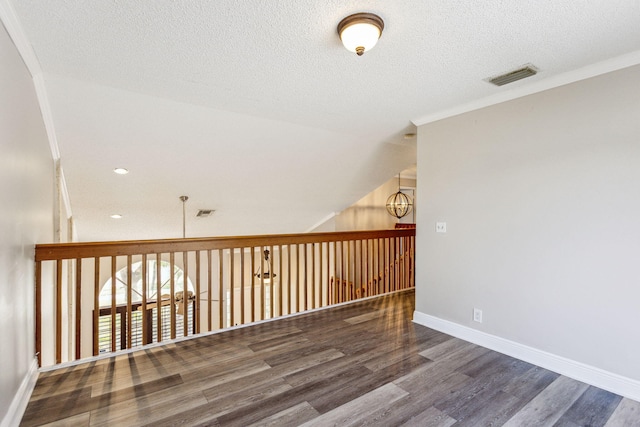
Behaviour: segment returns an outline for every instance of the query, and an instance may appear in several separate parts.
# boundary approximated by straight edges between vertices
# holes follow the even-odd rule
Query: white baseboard
[[[16,393],[8,410],[4,417],[0,423],[0,427],[11,427],[18,426],[23,416],[32,393],[37,381],[38,373],[39,375],[37,358],[34,359],[17,392]]]
[[[566,358],[515,342],[446,320],[422,313],[418,311],[414,311],[413,321],[416,323],[510,356],[536,365],[560,374],[631,399],[640,402],[640,381],[635,380]]]

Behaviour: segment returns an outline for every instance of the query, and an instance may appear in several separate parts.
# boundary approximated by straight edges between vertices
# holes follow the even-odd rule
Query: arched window
[[[171,333],[171,327],[172,309],[175,310],[175,338],[184,336],[185,316],[188,328],[193,320],[194,287],[188,277],[186,278],[187,290],[186,302],[183,297],[185,278],[184,271],[176,265],[171,272],[171,264],[166,261],[160,261],[160,278],[158,282],[158,270],[157,260],[147,260],[146,270],[147,308],[147,342],[143,342],[142,324],[143,266],[142,262],[131,263],[131,285],[127,281],[128,272],[126,266],[115,274],[116,324],[116,349],[123,348],[128,332],[127,322],[131,321],[131,336],[132,346],[147,344],[158,340],[157,314],[159,294],[162,324],[162,332],[164,339]],[[104,284],[99,295],[100,312],[98,337],[100,353],[110,352],[112,348],[111,327],[112,281],[110,277]],[[171,279],[173,275],[174,285],[174,299],[176,303],[175,307],[171,307]],[[130,287],[132,310],[127,316],[127,297]]]
[[[131,264],[131,297],[132,303],[142,302],[142,290],[143,286],[142,279],[143,275],[142,262],[136,262]],[[147,260],[147,300],[156,300],[158,295],[157,264],[156,260]],[[127,266],[116,272],[116,305],[127,304],[127,291],[128,287],[127,278]],[[166,261],[161,261],[160,266],[160,285],[161,283],[160,296],[165,295],[170,296],[171,264]],[[111,277],[105,283],[101,290],[99,298],[100,306],[103,307],[111,306],[112,290]],[[182,269],[174,265],[173,277],[174,275],[174,289],[175,293],[183,291],[184,283],[184,273]],[[187,277],[187,290],[193,292],[194,288],[190,280]]]

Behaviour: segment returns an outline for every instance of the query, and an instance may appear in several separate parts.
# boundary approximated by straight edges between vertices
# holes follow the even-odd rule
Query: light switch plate
[[[446,222],[436,222],[436,232],[441,233],[446,233]]]

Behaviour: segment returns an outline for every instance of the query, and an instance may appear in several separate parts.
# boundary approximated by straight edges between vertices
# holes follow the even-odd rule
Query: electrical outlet
[[[483,314],[481,309],[475,308],[474,307],[473,314],[473,319],[475,322],[482,323],[482,318]]]
[[[436,232],[441,233],[446,233],[446,222],[436,222]]]

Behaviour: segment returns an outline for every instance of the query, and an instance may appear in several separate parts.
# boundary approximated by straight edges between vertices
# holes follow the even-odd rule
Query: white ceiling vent
[[[208,217],[212,215],[215,211],[216,210],[206,209],[201,209],[197,212],[196,217]]]
[[[530,77],[537,74],[538,70],[536,67],[530,64],[528,64],[522,67],[504,74],[488,78],[485,80],[497,86],[502,86],[522,79]]]

